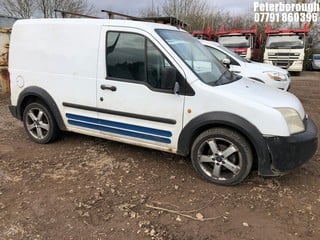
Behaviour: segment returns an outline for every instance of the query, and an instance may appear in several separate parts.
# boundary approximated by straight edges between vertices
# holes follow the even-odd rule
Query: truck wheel
[[[206,131],[199,135],[194,142],[191,151],[191,157],[192,163],[196,171],[203,177],[210,182],[222,185],[236,185],[245,179],[251,170],[253,159],[251,147],[245,138],[237,132],[229,129],[221,128],[214,128]]]
[[[47,107],[40,103],[30,103],[25,109],[23,113],[23,119],[24,127],[27,133],[32,140],[37,143],[43,144],[48,143],[52,141],[57,137],[58,133],[58,128],[55,120],[52,114]]]

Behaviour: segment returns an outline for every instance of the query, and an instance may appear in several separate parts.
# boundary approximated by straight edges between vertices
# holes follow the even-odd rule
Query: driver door
[[[97,99],[98,117],[100,121],[101,131],[107,138],[168,151],[174,151],[177,147],[177,142],[182,126],[183,117],[184,97],[174,92],[174,88],[178,72],[170,62],[154,43],[145,36],[143,31],[140,32],[135,29],[114,27],[103,30],[101,36],[101,43],[104,55],[100,55],[97,85]]]

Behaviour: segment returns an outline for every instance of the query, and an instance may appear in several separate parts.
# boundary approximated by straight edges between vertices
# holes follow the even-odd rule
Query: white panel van
[[[278,175],[299,166],[311,158],[317,149],[317,130],[315,125],[305,112],[299,100],[292,94],[272,88],[260,83],[234,74],[227,69],[196,39],[183,30],[171,26],[137,21],[92,19],[35,19],[17,21],[13,27],[9,55],[9,67],[11,86],[11,99],[10,112],[17,118],[23,121],[26,132],[33,141],[43,144],[53,141],[58,135],[59,131],[70,131],[141,146],[191,157],[194,168],[202,177],[211,182],[224,185],[233,185],[239,183],[246,178],[253,166],[257,166],[259,174],[265,176]]]

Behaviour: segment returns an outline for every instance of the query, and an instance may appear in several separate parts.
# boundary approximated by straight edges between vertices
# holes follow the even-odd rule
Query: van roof
[[[15,25],[24,25],[22,24],[31,25],[36,25],[40,24],[47,25],[53,24],[58,25],[56,24],[67,25],[85,25],[106,26],[123,26],[130,27],[147,29],[151,30],[158,29],[166,29],[177,30],[178,28],[174,26],[163,24],[150,22],[140,21],[129,20],[107,19],[100,19],[80,18],[54,18],[50,19],[25,19],[16,21]]]

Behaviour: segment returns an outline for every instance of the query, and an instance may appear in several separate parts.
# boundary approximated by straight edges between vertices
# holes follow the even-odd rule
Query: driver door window
[[[178,72],[153,43],[142,35],[132,33],[120,32],[108,32],[107,35],[106,59],[107,65],[107,77],[114,80],[124,81],[128,81],[140,84],[145,84],[150,88],[155,90],[168,91],[172,92],[177,78]],[[176,74],[170,74],[171,72]]]

